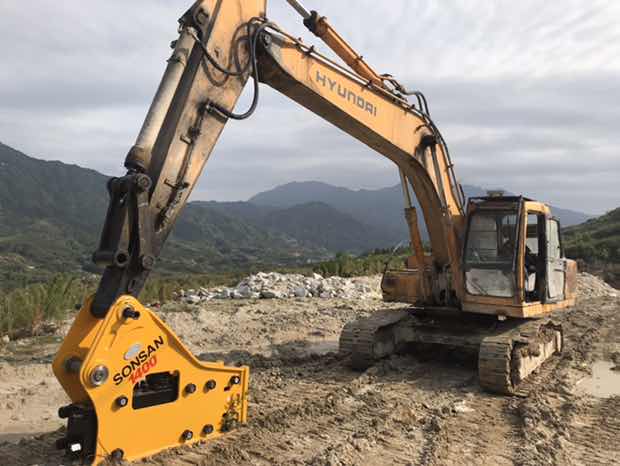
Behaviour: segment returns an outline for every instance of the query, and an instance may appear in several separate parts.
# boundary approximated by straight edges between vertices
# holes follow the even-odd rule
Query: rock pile
[[[275,272],[260,272],[245,278],[234,287],[201,288],[197,289],[181,290],[176,294],[176,300],[185,302],[189,304],[197,304],[214,299],[274,299],[297,298],[336,298],[357,300],[362,299],[381,299],[380,276],[347,278],[337,277],[324,277],[318,274],[307,276],[296,274],[282,274]],[[578,296],[582,299],[586,299],[602,297],[620,297],[620,292],[596,276],[586,273],[580,273],[578,277]]]
[[[275,272],[260,272],[243,279],[235,288],[223,287],[209,289],[205,288],[185,290],[180,290],[176,298],[190,304],[196,304],[214,299],[273,299],[296,298],[331,298],[354,299],[381,299],[380,285],[380,276],[351,278],[333,277],[325,278],[318,274],[307,276],[296,274],[282,274]]]
[[[615,298],[620,297],[620,291],[612,287],[601,279],[588,273],[583,272],[578,275],[577,293],[579,298],[584,299],[607,297]]]

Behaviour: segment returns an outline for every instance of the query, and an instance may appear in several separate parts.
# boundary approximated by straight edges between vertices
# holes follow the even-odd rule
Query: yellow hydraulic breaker
[[[248,367],[225,367],[222,362],[206,363],[197,360],[167,325],[152,312],[130,296],[120,296],[103,319],[94,318],[90,310],[91,300],[87,301],[77,317],[53,363],[54,373],[71,400],[71,404],[60,408],[59,415],[69,420],[66,437],[60,439],[57,446],[73,456],[89,463],[97,464],[107,459],[132,461],[168,448],[212,438],[247,420]]]

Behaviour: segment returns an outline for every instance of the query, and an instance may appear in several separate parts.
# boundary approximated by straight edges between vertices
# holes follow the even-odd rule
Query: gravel
[[[182,301],[189,304],[197,304],[215,299],[274,299],[297,298],[318,298],[327,299],[331,298],[354,299],[381,299],[380,282],[380,276],[347,278],[337,277],[324,277],[318,274],[307,276],[299,274],[282,274],[275,272],[260,272],[245,278],[234,287],[218,287],[209,289],[202,287],[197,290],[180,290],[175,297],[177,301]]]

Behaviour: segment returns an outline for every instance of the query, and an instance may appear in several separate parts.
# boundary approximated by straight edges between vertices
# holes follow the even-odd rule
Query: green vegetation
[[[567,256],[580,259],[591,264],[599,262],[620,264],[620,207],[600,217],[588,221],[580,225],[567,228],[564,231],[564,235]]]
[[[334,259],[322,262],[313,266],[311,270],[324,276],[335,276],[349,277],[379,274],[383,273],[387,262],[389,261],[390,268],[397,268],[401,267],[405,260],[411,253],[410,248],[399,248],[395,250],[385,249],[377,249],[357,257],[343,253],[338,253]]]
[[[563,232],[566,254],[570,258],[577,259],[581,270],[597,274],[613,286],[620,287],[620,207],[602,216],[579,225],[567,228]]]
[[[40,283],[11,291],[0,298],[0,334],[8,334],[13,337],[32,335],[37,333],[41,325],[46,321],[63,318],[68,310],[74,307],[76,303],[82,302],[89,287],[85,280],[64,275],[58,275],[47,284]]]
[[[204,274],[194,274],[158,275],[148,280],[145,287],[140,294],[140,300],[144,303],[161,303],[172,299],[174,292],[184,289],[197,289],[201,287],[234,286],[251,272],[238,270],[234,272],[227,272]]]

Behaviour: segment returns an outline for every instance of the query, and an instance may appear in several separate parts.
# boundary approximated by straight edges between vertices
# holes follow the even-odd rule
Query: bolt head
[[[155,263],[155,259],[153,256],[149,255],[143,255],[141,259],[142,265],[144,269],[148,270],[152,269]]]
[[[126,307],[122,312],[122,314],[123,318],[128,319],[139,319],[140,315],[140,312],[135,310],[130,307]]]
[[[150,179],[147,175],[142,174],[137,176],[136,181],[137,186],[140,190],[145,191],[151,188],[152,183]]]
[[[123,459],[124,455],[124,451],[121,449],[114,449],[111,454],[111,458],[115,461],[119,461]]]
[[[216,386],[217,385],[215,380],[210,380],[206,382],[205,387],[207,390],[211,390],[215,388]]]
[[[116,405],[120,408],[122,408],[128,405],[128,398],[125,396],[119,396],[115,401]]]
[[[91,370],[89,378],[92,385],[96,387],[103,385],[107,380],[109,376],[109,371],[107,367],[103,365],[98,365]]]
[[[192,439],[193,437],[193,432],[189,430],[185,430],[182,434],[182,439],[186,441],[188,441]]]
[[[202,434],[208,435],[214,432],[214,428],[212,425],[208,424],[204,426],[202,432],[204,433]]]
[[[232,385],[236,385],[240,384],[241,380],[239,376],[232,376],[230,380],[230,382]]]
[[[185,392],[188,394],[193,394],[196,390],[196,385],[192,383],[188,384],[187,384],[185,388]]]
[[[67,358],[64,362],[64,367],[67,372],[70,373],[76,374],[80,372],[82,361],[80,358],[73,356],[69,358]]]
[[[65,406],[61,406],[58,410],[58,417],[62,419],[66,419],[70,417],[73,411],[73,407],[72,405],[69,405]]]

